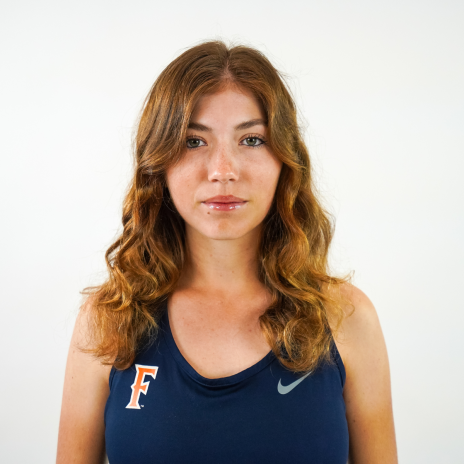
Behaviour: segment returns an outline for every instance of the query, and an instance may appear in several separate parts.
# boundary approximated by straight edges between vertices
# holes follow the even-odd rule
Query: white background
[[[1,287],[1,399],[0,461],[7,463],[50,463],[54,461],[65,363],[70,336],[80,299],[80,290],[105,278],[104,252],[120,230],[121,204],[131,171],[131,132],[142,101],[159,72],[182,51],[204,39],[221,38],[251,45],[263,51],[279,69],[286,72],[300,110],[322,194],[338,222],[331,261],[339,272],[355,270],[354,283],[367,293],[377,307],[387,342],[391,365],[394,408],[400,463],[464,463],[462,329],[464,317],[462,297],[463,263],[464,71],[464,3],[459,1],[333,1],[169,1],[7,1],[0,3],[0,91]]]

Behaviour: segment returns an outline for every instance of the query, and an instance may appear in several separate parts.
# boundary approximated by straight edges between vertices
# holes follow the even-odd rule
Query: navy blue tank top
[[[346,376],[344,366],[335,344],[331,343],[334,365],[323,364],[308,375],[298,375],[284,368],[272,351],[254,365],[234,375],[213,379],[206,378],[196,372],[179,351],[170,330],[166,303],[164,302],[157,339],[138,355],[130,368],[123,370],[112,368],[109,379],[110,391],[105,410],[105,430],[106,449],[110,464],[178,464],[236,464],[283,463],[346,464],[348,457],[348,433],[344,400],[342,394]]]

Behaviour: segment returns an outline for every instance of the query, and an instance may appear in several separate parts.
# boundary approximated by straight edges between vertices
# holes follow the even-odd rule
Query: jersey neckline
[[[160,322],[161,322],[163,336],[173,357],[178,364],[192,379],[198,383],[208,387],[222,387],[234,385],[251,377],[263,369],[276,358],[276,357],[271,349],[260,361],[238,373],[230,376],[212,379],[204,377],[193,368],[184,357],[178,348],[173,337],[170,327],[166,301],[164,304],[164,311]]]

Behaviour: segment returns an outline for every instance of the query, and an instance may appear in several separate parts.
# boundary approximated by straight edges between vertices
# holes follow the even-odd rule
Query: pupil
[[[249,138],[249,142],[252,146],[253,145],[256,143],[256,138]]]

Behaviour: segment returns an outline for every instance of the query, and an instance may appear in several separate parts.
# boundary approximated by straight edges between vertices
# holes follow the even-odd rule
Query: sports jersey
[[[306,375],[296,374],[284,367],[272,351],[254,365],[234,375],[211,379],[202,376],[189,364],[178,349],[170,329],[166,301],[161,309],[160,328],[155,339],[138,354],[132,366],[125,370],[112,369],[109,376],[110,392],[105,409],[105,431],[106,449],[110,464],[166,464],[235,464],[239,463],[346,464],[348,457],[348,433],[343,392],[346,375],[344,366],[336,346],[332,340],[331,354],[335,363],[325,363]]]

